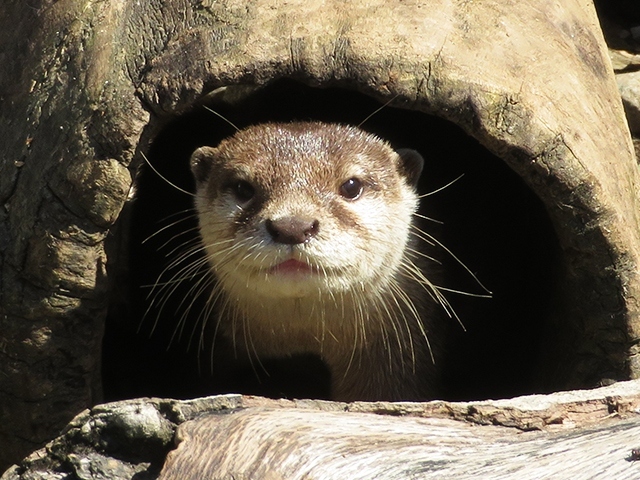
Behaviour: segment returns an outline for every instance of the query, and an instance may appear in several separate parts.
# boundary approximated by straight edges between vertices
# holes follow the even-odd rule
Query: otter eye
[[[237,199],[242,202],[246,202],[250,200],[254,197],[255,193],[255,189],[249,182],[242,180],[237,180],[230,185],[230,189]]]
[[[340,186],[340,195],[345,198],[350,200],[354,200],[358,198],[362,194],[363,188],[362,181],[357,178],[350,178]]]

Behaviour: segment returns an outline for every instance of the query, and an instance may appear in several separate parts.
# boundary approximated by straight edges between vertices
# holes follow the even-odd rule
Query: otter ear
[[[416,150],[410,149],[398,149],[397,152],[400,157],[400,166],[401,174],[406,178],[410,185],[415,187],[417,184],[424,166],[424,159]]]
[[[214,147],[200,147],[191,155],[190,164],[191,170],[197,183],[204,183],[208,178],[215,155],[217,151]]]

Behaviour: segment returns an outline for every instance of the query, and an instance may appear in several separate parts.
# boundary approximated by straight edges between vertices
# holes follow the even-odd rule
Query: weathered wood
[[[355,478],[492,478],[501,479],[524,478],[582,479],[599,478],[634,479],[640,477],[640,461],[634,459],[633,450],[640,447],[640,381],[631,381],[589,391],[573,391],[504,400],[460,403],[441,402],[415,403],[343,403],[312,401],[280,401],[232,395],[186,401],[141,399],[97,406],[74,419],[61,436],[3,475],[2,480],[52,479],[71,474],[86,479],[160,478],[165,479],[282,478],[332,479]],[[177,427],[177,448],[169,452],[172,434]]]
[[[631,449],[640,448],[640,383],[634,381],[590,391],[561,392],[556,394],[528,396],[509,400],[461,403],[432,402],[420,404],[325,404],[322,413],[306,410],[319,406],[280,402],[281,409],[274,409],[271,402],[258,401],[254,408],[232,414],[201,417],[182,425],[178,432],[178,448],[170,453],[160,479],[202,478],[316,478],[320,479],[411,478],[549,478],[568,479],[607,478],[634,479],[640,477],[640,462],[633,463]],[[244,405],[253,404],[249,398]]]
[[[441,419],[402,419],[363,414],[346,415],[338,413],[291,410],[265,410],[211,417],[195,422],[181,430],[182,444],[171,454],[159,479],[220,478],[354,479],[461,478],[557,478],[561,479],[596,478],[636,479],[640,474],[640,463],[630,463],[631,446],[636,446],[640,437],[640,419],[608,422],[599,426],[570,432],[540,433],[507,433],[503,427],[485,426],[481,428]]]
[[[379,1],[340,2],[212,1],[135,2],[5,0],[0,18],[0,53],[5,66],[0,71],[0,203],[0,406],[0,469],[52,437],[74,414],[100,399],[100,344],[121,241],[113,228],[129,195],[140,155],[170,117],[187,111],[217,87],[238,84],[262,86],[278,78],[293,78],[314,86],[338,85],[355,89],[379,99],[395,98],[398,105],[444,117],[459,125],[510,165],[545,203],[564,251],[561,303],[550,337],[547,367],[558,372],[540,372],[560,386],[585,386],[603,377],[627,378],[640,376],[640,307],[638,191],[640,183],[620,100],[591,2],[581,0],[516,2],[438,0],[394,3]]]

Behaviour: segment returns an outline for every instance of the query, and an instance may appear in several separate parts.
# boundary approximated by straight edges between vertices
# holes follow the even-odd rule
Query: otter
[[[261,123],[238,131],[215,147],[201,146],[191,156],[191,168],[196,184],[195,203],[201,241],[215,286],[210,298],[216,304],[215,328],[249,359],[283,358],[298,354],[316,354],[327,364],[331,375],[331,398],[338,401],[423,400],[433,397],[439,385],[434,360],[439,348],[437,335],[440,293],[423,265],[427,260],[415,244],[426,235],[413,224],[419,202],[416,186],[425,162],[419,152],[407,149],[395,150],[384,140],[353,126],[317,122]]]

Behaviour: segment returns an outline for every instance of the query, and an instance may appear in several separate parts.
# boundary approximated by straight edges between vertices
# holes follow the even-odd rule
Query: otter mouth
[[[269,273],[283,275],[308,275],[317,273],[317,269],[305,262],[293,259],[290,259],[277,264],[269,269]]]

